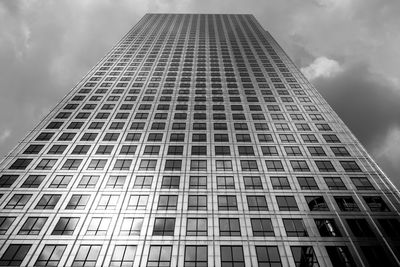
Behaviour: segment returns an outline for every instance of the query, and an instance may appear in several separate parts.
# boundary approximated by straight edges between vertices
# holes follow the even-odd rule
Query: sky
[[[208,0],[34,0],[0,0],[0,157],[5,156],[49,111],[112,47],[145,13],[252,13],[258,20],[274,37],[301,70],[325,98],[394,183],[400,189],[400,5],[400,1],[395,0]]]

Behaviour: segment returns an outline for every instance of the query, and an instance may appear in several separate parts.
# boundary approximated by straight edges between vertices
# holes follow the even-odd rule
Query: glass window
[[[366,219],[346,219],[348,225],[352,232],[354,236],[359,237],[374,237],[375,235],[372,229]]]
[[[185,255],[184,266],[187,267],[207,267],[208,265],[208,251],[207,246],[185,246]]]
[[[263,189],[262,181],[260,176],[244,176],[243,178],[244,184],[246,189]]]
[[[315,177],[297,177],[300,187],[303,190],[317,190],[319,189],[317,184],[314,178]]]
[[[315,223],[321,236],[324,237],[340,237],[342,236],[336,224],[334,219],[315,219]]]
[[[327,185],[330,190],[345,190],[347,189],[345,185],[340,177],[324,177],[324,179]]]
[[[158,203],[158,210],[176,210],[177,208],[178,195],[160,195]]]
[[[72,209],[81,210],[85,209],[90,197],[90,195],[73,194],[65,209]]]
[[[147,206],[148,199],[148,195],[131,195],[129,198],[129,200],[127,208],[130,210],[145,210]]]
[[[72,264],[74,266],[95,266],[101,249],[101,245],[80,245],[78,251],[74,260]]]
[[[165,267],[170,266],[171,262],[171,260],[172,246],[166,245],[161,245],[163,246],[157,245],[151,245],[150,248],[147,264],[148,267]]]
[[[343,197],[334,197],[335,200],[341,211],[360,211],[360,210],[353,198],[354,197],[349,196],[345,196]]]
[[[29,175],[22,185],[21,188],[38,188],[41,183],[42,183],[46,176],[44,175]]]
[[[6,233],[14,221],[15,221],[16,217],[0,217],[0,235],[2,235],[6,234]]]
[[[54,229],[51,234],[52,235],[72,235],[79,221],[79,218],[77,217],[61,217],[58,221]]]
[[[239,219],[235,218],[220,218],[219,221],[219,232],[220,236],[241,236],[240,225]]]
[[[188,198],[188,210],[207,210],[207,195],[189,195]]]
[[[17,175],[2,175],[0,178],[0,188],[7,188],[11,187],[11,186],[16,180],[19,176]]]
[[[77,187],[80,188],[94,188],[96,185],[100,177],[99,175],[83,175]]]
[[[207,218],[188,218],[187,220],[187,224],[186,235],[189,236],[206,236],[208,227]]]
[[[306,228],[302,219],[283,219],[283,223],[288,237],[307,237],[308,235],[307,229]]]
[[[0,266],[20,266],[28,253],[31,247],[31,245],[23,244],[10,244],[0,259]]]
[[[281,267],[282,265],[278,248],[277,246],[256,246],[257,261],[259,266],[262,267]]]
[[[303,266],[305,262],[309,266],[315,267],[319,267],[319,264],[313,248],[312,246],[292,246],[291,249],[296,266]]]
[[[356,266],[350,252],[346,246],[327,246],[326,249],[329,257],[331,261],[333,267],[340,267],[344,266],[349,267],[354,267]]]
[[[276,196],[277,203],[280,211],[298,211],[299,209],[298,207],[295,199],[294,196]]]
[[[273,189],[277,190],[282,189],[291,189],[291,187],[289,183],[288,178],[286,177],[272,176],[274,177],[270,177],[271,183],[273,187]]]
[[[324,196],[305,196],[308,206],[311,212],[312,211],[328,211],[329,209],[323,197]]]
[[[111,222],[111,218],[99,217],[94,217],[96,218],[92,218],[85,234],[85,235],[92,236],[105,236],[107,233],[109,226]]]
[[[190,176],[189,181],[189,189],[207,189],[207,176]]]
[[[180,181],[180,177],[178,176],[163,176],[162,181],[161,188],[164,189],[178,189],[179,187]]]
[[[351,180],[355,186],[358,190],[375,190],[375,189],[371,183],[368,179],[367,177],[350,177]]]
[[[18,235],[38,235],[46,222],[48,218],[46,217],[28,217],[24,224],[22,226],[18,233]]]
[[[363,196],[364,201],[365,201],[372,212],[389,212],[390,210],[389,208],[381,196]]]
[[[249,211],[267,211],[268,209],[268,208],[265,196],[247,196],[247,200]]]
[[[275,236],[274,232],[274,228],[272,224],[271,219],[263,218],[253,218],[251,219],[251,223],[253,234],[253,236]]]
[[[72,175],[57,175],[49,186],[49,188],[66,188],[71,180],[72,179]]]
[[[143,218],[138,218],[128,217],[124,217],[122,223],[121,228],[119,234],[120,235],[125,236],[136,235],[140,235],[140,233],[142,226],[143,222]]]
[[[175,222],[175,218],[156,218],[154,222],[154,226],[152,235],[155,236],[173,236],[174,234]]]
[[[223,196],[218,196],[218,209],[221,210],[238,210],[237,201],[236,196],[228,195],[221,195]]]
[[[134,261],[136,252],[136,246],[134,245],[116,245],[114,248],[113,254],[111,259],[110,266],[116,267],[133,266]]]
[[[65,250],[67,246],[65,245],[45,245],[35,264],[35,266],[58,266]]]
[[[23,209],[28,202],[32,195],[30,194],[14,194],[7,204],[4,207],[4,209]]]
[[[245,263],[244,259],[243,250],[242,246],[220,246],[221,262],[221,266],[244,267],[245,267]]]

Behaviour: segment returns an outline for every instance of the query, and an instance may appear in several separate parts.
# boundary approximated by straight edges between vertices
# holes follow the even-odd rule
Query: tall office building
[[[400,245],[399,194],[349,130],[312,85],[303,76],[267,31],[250,15],[147,14],[143,18],[23,140],[2,162],[0,168],[0,265],[43,266],[233,266],[398,266]]]

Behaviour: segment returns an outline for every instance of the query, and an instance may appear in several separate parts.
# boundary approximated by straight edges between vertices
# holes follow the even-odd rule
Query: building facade
[[[399,193],[332,109],[300,72],[273,38],[251,15],[147,14],[117,44],[0,163],[0,266],[221,266],[225,267],[258,266],[399,266]]]

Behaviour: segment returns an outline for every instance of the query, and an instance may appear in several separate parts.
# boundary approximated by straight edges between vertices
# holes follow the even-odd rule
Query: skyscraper
[[[0,265],[43,266],[260,266],[398,266],[400,245],[399,194],[353,135],[313,86],[308,82],[276,42],[251,15],[147,14],[122,39],[57,105],[19,144],[0,164]]]

